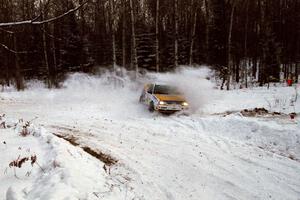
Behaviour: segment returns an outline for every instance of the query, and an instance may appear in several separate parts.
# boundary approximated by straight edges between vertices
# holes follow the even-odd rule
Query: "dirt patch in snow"
[[[96,158],[100,160],[104,163],[109,166],[116,164],[118,161],[110,156],[110,155],[105,154],[99,151],[96,151],[92,149],[89,147],[82,147],[83,150],[91,155]]]
[[[262,107],[263,108],[245,109],[244,109],[240,111],[228,111],[221,113],[216,113],[212,115],[220,115],[224,117],[234,114],[238,114],[244,117],[255,117],[272,118],[289,118],[293,119],[296,118],[299,113],[292,113],[286,114],[278,112],[271,112],[266,109]]]
[[[267,109],[263,108],[255,108],[253,109],[245,109],[240,112],[243,116],[248,117],[265,116],[279,116],[284,114],[277,112],[269,112]]]
[[[79,146],[79,143],[77,142],[77,138],[76,138],[73,136],[66,136],[53,133],[53,135],[54,135],[67,141],[70,143],[74,146]]]
[[[118,161],[118,160],[109,155],[102,152],[98,150],[95,150],[89,147],[85,146],[80,146],[80,143],[79,143],[77,138],[73,136],[61,135],[53,133],[54,135],[67,141],[74,146],[78,146],[84,150],[87,153],[96,158],[104,163],[108,166],[111,166],[117,163]]]

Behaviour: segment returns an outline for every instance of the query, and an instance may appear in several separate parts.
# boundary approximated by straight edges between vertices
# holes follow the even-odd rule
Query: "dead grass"
[[[266,109],[262,107],[263,108],[246,109],[244,109],[240,111],[227,111],[223,113],[217,113],[213,115],[223,115],[221,116],[225,117],[229,115],[240,113],[242,116],[247,117],[275,117],[286,116],[285,114],[277,112],[271,112]]]

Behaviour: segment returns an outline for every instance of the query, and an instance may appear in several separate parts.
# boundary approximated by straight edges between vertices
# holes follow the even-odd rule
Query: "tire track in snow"
[[[185,126],[184,122],[175,121],[178,126],[174,127],[174,119],[165,119],[154,124],[146,129],[136,125],[139,122],[145,125],[150,125],[143,120],[135,120],[134,124],[128,123],[100,124],[93,126],[92,131],[93,133],[89,135],[81,130],[79,135],[83,143],[93,146],[102,146],[106,149],[110,148],[114,155],[121,159],[122,165],[118,166],[117,173],[122,174],[127,173],[132,180],[129,184],[137,194],[149,196],[153,192],[158,194],[156,199],[198,199],[195,197],[212,197],[217,198],[222,196],[227,198],[238,195],[236,191],[242,192],[244,199],[254,199],[254,194],[261,195],[267,188],[254,193],[255,187],[247,188],[247,184],[240,184],[240,177],[244,177],[246,183],[252,183],[249,185],[261,185],[255,181],[262,175],[254,171],[259,170],[263,174],[267,172],[267,166],[258,165],[261,161],[255,159],[251,164],[243,157],[247,156],[250,157],[257,156],[256,148],[244,144],[228,142],[227,139],[211,136],[204,131],[200,133],[201,127],[197,128],[190,126]],[[113,133],[118,130],[122,132],[122,144],[117,142],[120,138],[117,133]],[[196,184],[189,184],[189,188],[183,184],[196,181]],[[164,128],[156,129],[162,124],[169,124]],[[214,187],[219,187],[220,191],[215,194]],[[174,191],[185,191],[184,195]],[[172,171],[168,171],[165,166],[171,167]],[[287,190],[291,191],[293,187],[288,187]],[[279,170],[280,177],[282,178],[282,172]],[[154,133],[158,130],[164,133]],[[102,126],[108,127],[103,131]],[[249,171],[246,166],[253,170]],[[165,185],[172,185],[166,188]],[[199,191],[199,184],[202,189]],[[243,152],[234,152],[237,150]],[[268,179],[273,180],[270,176]],[[141,184],[146,186],[141,187]]]

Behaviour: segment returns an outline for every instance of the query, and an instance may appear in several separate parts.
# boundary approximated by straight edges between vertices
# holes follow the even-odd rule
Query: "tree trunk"
[[[195,37],[196,28],[197,18],[197,3],[193,0],[191,1],[191,5],[193,12],[192,11],[193,15],[191,30],[191,39],[190,44],[189,61],[189,65],[192,65],[193,63],[193,49]]]
[[[80,39],[82,43],[85,39],[84,37],[86,33],[84,32],[86,32],[85,27],[85,22],[84,11],[85,10],[81,9],[79,11],[80,22],[79,20],[80,25],[79,23],[80,31]],[[86,53],[84,49],[85,48],[80,48],[80,63],[79,63],[81,67],[81,70],[84,70],[83,64],[87,63],[86,62]],[[80,6],[83,2],[83,0],[79,0],[79,1]]]
[[[123,3],[123,7],[122,10],[123,8],[122,14],[123,14],[122,18],[123,16],[122,23],[122,64],[124,69],[126,66],[126,0],[123,0],[122,3]]]
[[[249,0],[246,0],[246,16],[245,31],[244,48],[244,62],[246,64],[242,67],[246,67],[245,70],[245,87],[248,88],[248,61],[247,63],[248,58],[246,57],[248,57],[248,53],[247,49],[248,45],[248,31],[249,15]]]
[[[297,84],[299,82],[298,77],[299,77],[298,72],[299,74],[298,69],[298,67],[299,63],[296,63],[295,66],[295,79],[297,80],[295,80]]]
[[[45,25],[43,25],[43,47],[44,59],[44,63],[46,68],[47,80],[48,88],[51,88],[52,86],[50,75],[50,71],[48,59],[47,50],[46,34],[45,31],[46,31],[45,29]]]
[[[133,0],[130,0],[130,4],[131,18],[131,23],[132,39],[132,61],[131,61],[133,66],[135,69],[136,74],[135,75],[137,79],[139,71],[138,67],[137,52],[136,42],[135,27],[135,15],[133,5]]]
[[[208,0],[204,0],[205,6],[205,19],[206,27],[205,32],[206,30],[205,37],[205,44],[206,60],[207,65],[210,61],[209,54],[209,17],[210,13],[209,11]]]
[[[116,50],[115,33],[115,28],[116,30],[115,23],[115,13],[114,4],[114,0],[111,0],[109,1],[110,5],[110,11],[111,21],[111,25],[110,29],[111,27],[112,41],[112,59],[113,69],[115,73],[116,71]]]
[[[6,63],[5,72],[5,77],[6,85],[9,86],[10,86],[10,81],[11,77],[10,72],[10,67],[9,67],[11,63],[10,60],[12,59],[10,58],[11,56],[9,53],[7,57],[8,58],[8,62]]]
[[[19,91],[24,89],[24,85],[23,78],[20,65],[20,61],[19,54],[17,52],[18,52],[17,43],[17,38],[15,32],[13,35],[12,33],[14,45],[14,51],[16,52],[15,54],[15,79],[18,92]]]
[[[259,85],[262,86],[266,83],[266,59],[267,55],[266,48],[263,43],[262,46],[262,57],[260,58],[259,73]],[[261,40],[263,39],[262,35],[265,34],[266,28],[265,14],[265,9],[266,5],[265,5],[267,1],[259,1],[259,9],[261,17],[260,22],[260,38]]]
[[[50,71],[51,80],[52,82],[55,86],[56,87],[58,86],[57,79],[57,65],[56,50],[55,39],[53,36],[51,40],[52,45],[53,61],[53,68],[51,73]],[[52,26],[52,34],[54,37],[54,23]]]
[[[174,42],[174,62],[175,68],[178,67],[178,0],[174,0],[174,24],[175,28],[174,35],[175,33],[174,39],[175,37]]]
[[[230,82],[232,71],[232,58],[231,49],[232,43],[231,45],[232,41],[232,34],[233,22],[235,6],[235,2],[234,1],[232,7],[231,11],[230,22],[228,38],[228,66],[227,83],[227,90],[231,89],[230,88]]]
[[[295,60],[295,72],[296,80],[294,80],[298,83],[299,82],[298,77],[299,76],[298,73],[299,73],[298,68],[299,63],[298,63],[300,60],[300,29],[300,24],[299,19],[300,21],[300,15],[299,13],[300,9],[299,5],[299,1],[296,0],[295,3],[295,13],[297,13],[295,17],[296,17],[296,22],[295,27],[296,33],[297,31],[295,42],[295,53],[296,51]]]
[[[42,34],[43,48],[44,60],[44,64],[46,69],[46,73],[47,79],[46,77],[47,83],[48,88],[51,88],[52,86],[50,75],[50,71],[48,59],[47,50],[47,44],[46,31],[46,27],[44,23],[42,26]],[[44,14],[45,8],[41,0],[40,1],[41,16],[43,21],[45,18],[45,12]]]
[[[155,26],[155,38],[156,42],[155,46],[156,50],[156,72],[159,72],[160,70],[160,68],[159,63],[160,65],[159,56],[159,12],[160,0],[156,0],[156,9]]]

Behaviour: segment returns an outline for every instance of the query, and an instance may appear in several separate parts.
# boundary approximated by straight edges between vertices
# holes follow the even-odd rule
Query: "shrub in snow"
[[[23,127],[20,133],[21,136],[25,137],[29,135],[30,135],[31,132],[29,128],[30,128],[30,122],[26,122],[24,126],[23,124]]]
[[[25,121],[25,123],[23,119],[20,119],[18,123],[16,124],[16,128],[18,132],[20,135],[21,136],[25,137],[29,135],[33,135],[34,136],[38,135],[38,131],[36,131],[36,129],[31,122],[32,121]]]
[[[31,154],[33,155],[21,157],[20,154],[17,159],[13,160],[9,163],[9,168],[13,168],[14,169],[14,173],[15,177],[17,177],[16,172],[16,168],[22,168],[22,167],[25,163],[30,162],[32,168],[35,164],[44,172],[44,169],[38,164],[37,160],[37,156],[35,154]],[[30,177],[31,171],[29,171],[25,174]]]
[[[20,156],[15,160],[14,160],[11,162],[10,162],[9,166],[10,168],[15,167],[21,168],[24,163],[28,161],[31,161],[31,164],[32,166],[36,163],[37,157],[36,155],[31,155],[30,157],[26,157],[20,158]]]

